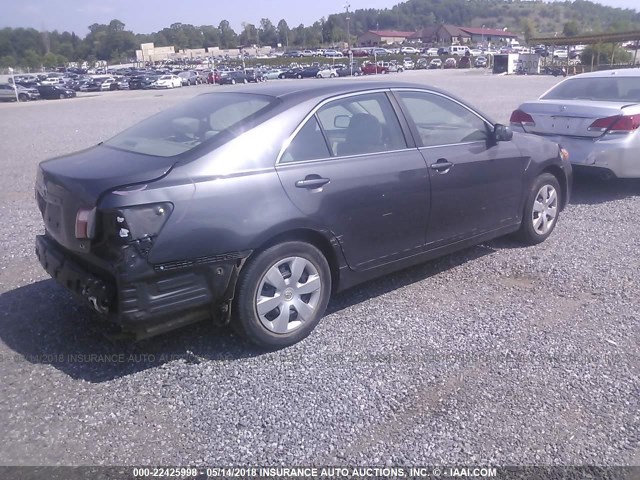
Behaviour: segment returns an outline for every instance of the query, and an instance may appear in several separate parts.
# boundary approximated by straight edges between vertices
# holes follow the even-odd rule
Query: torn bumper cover
[[[106,316],[126,330],[135,332],[139,337],[152,335],[210,317],[224,323],[228,320],[238,274],[246,258],[251,252],[239,252],[153,266],[136,254],[134,249],[125,249],[122,263],[114,266],[114,270],[110,271],[79,256],[69,253],[47,236],[39,234],[36,238],[36,254],[40,262],[50,276],[86,302],[95,311]]]

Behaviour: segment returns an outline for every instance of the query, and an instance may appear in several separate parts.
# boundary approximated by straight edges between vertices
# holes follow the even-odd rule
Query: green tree
[[[571,20],[567,22],[566,22],[563,27],[563,35],[567,37],[570,37],[575,36],[580,34],[580,26],[575,20]]]
[[[530,39],[536,36],[535,28],[532,19],[528,18],[523,18],[521,24],[522,30],[524,34],[525,41],[527,45],[530,43]]]
[[[236,33],[230,25],[227,20],[222,20],[219,24],[218,28],[220,35],[220,46],[223,48],[234,48],[238,46],[238,37]]]
[[[285,19],[281,19],[277,25],[277,36],[278,42],[283,46],[288,47],[289,43],[290,33],[290,29]]]
[[[17,64],[16,58],[14,56],[10,55],[5,55],[1,57],[0,58],[0,67],[15,67]]]

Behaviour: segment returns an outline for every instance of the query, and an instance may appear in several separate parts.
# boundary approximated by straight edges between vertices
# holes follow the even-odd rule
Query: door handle
[[[447,170],[451,168],[454,164],[443,159],[439,159],[436,163],[430,165],[430,168],[440,171],[443,170]]]
[[[330,182],[331,179],[314,176],[308,176],[303,180],[299,180],[295,182],[295,186],[298,188],[314,189],[319,188],[325,185]]]

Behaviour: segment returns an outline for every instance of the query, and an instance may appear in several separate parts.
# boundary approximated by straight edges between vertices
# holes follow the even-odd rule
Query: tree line
[[[358,35],[370,30],[391,30],[414,31],[439,23],[507,29],[528,39],[539,34],[568,33],[579,29],[581,33],[640,29],[640,13],[633,10],[607,7],[585,0],[545,3],[541,1],[499,0],[409,0],[387,9],[361,9],[331,14],[307,26],[301,24],[292,28],[284,18],[276,23],[265,17],[257,24],[243,23],[239,32],[235,31],[227,20],[220,20],[217,25],[196,25],[175,23],[157,32],[146,34],[135,33],[125,29],[126,24],[116,18],[107,24],[93,24],[88,27],[89,32],[82,38],[74,32],[41,31],[31,28],[5,28],[0,31],[0,67],[19,66],[34,69],[41,66],[52,67],[72,61],[88,61],[105,60],[111,62],[127,61],[135,56],[135,50],[140,48],[140,44],[153,42],[157,46],[174,46],[179,49],[217,47],[225,49],[251,45],[280,45],[284,48],[309,48],[348,42],[353,45]]]

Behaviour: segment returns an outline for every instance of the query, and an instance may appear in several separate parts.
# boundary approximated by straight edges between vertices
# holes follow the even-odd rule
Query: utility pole
[[[350,4],[347,3],[345,6],[346,13],[347,29],[347,47],[349,51],[351,50],[350,33],[350,19],[349,12]]]

